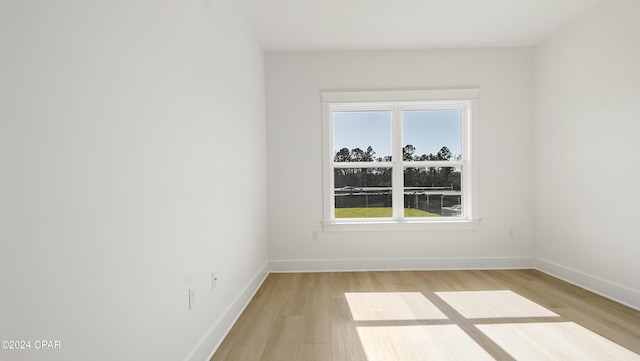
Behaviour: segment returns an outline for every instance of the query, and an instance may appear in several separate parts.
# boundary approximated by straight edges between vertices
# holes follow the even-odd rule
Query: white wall
[[[640,309],[640,239],[637,228],[640,200],[639,134],[640,125],[640,3],[636,0],[614,0],[602,3],[538,47],[535,55],[536,77],[535,88],[536,106],[535,147],[537,256],[541,259],[539,267],[634,306]]]
[[[3,1],[0,94],[0,231],[2,266],[0,340],[61,340],[61,351],[0,351],[2,360],[204,360],[232,319],[225,311],[243,301],[264,275],[267,258],[266,177],[266,138],[263,54],[235,3],[229,0]],[[188,286],[196,284],[196,309],[188,311]],[[216,292],[208,291],[210,270],[220,274]]]
[[[266,71],[268,138],[269,237],[271,263],[275,270],[394,268],[487,268],[532,266],[534,241],[533,156],[533,49],[448,50],[397,52],[266,53]],[[481,230],[467,231],[381,232],[322,233],[322,154],[320,90],[380,90],[446,88],[463,88],[480,87],[478,154]],[[509,228],[515,228],[515,238],[507,238]],[[319,240],[312,240],[312,231],[320,231]]]

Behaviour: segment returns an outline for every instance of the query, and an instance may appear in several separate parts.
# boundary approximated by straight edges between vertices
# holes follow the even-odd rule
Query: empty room
[[[136,360],[189,361],[640,360],[640,237],[636,227],[640,198],[640,2],[636,0],[394,0],[197,0],[31,1],[1,0],[0,5],[0,360]]]

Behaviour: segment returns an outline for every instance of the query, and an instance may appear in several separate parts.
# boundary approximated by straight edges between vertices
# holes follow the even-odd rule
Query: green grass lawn
[[[369,208],[335,208],[335,217],[338,218],[388,218],[392,217],[392,208],[388,207],[373,207]],[[416,209],[411,209],[405,208],[405,217],[429,217],[438,216],[440,215]]]

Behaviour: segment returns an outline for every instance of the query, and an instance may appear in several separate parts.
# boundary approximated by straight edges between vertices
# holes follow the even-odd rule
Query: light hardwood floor
[[[379,361],[453,360],[640,360],[640,312],[634,310],[534,270],[503,270],[497,271],[418,271],[270,274],[214,355],[211,361]]]

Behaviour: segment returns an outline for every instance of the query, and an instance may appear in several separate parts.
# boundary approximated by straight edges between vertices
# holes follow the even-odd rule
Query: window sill
[[[379,221],[345,221],[327,222],[322,225],[325,232],[358,232],[401,231],[447,231],[452,230],[456,231],[465,230],[479,230],[481,221],[477,220],[456,219],[456,220],[420,221],[393,221],[389,220]]]

